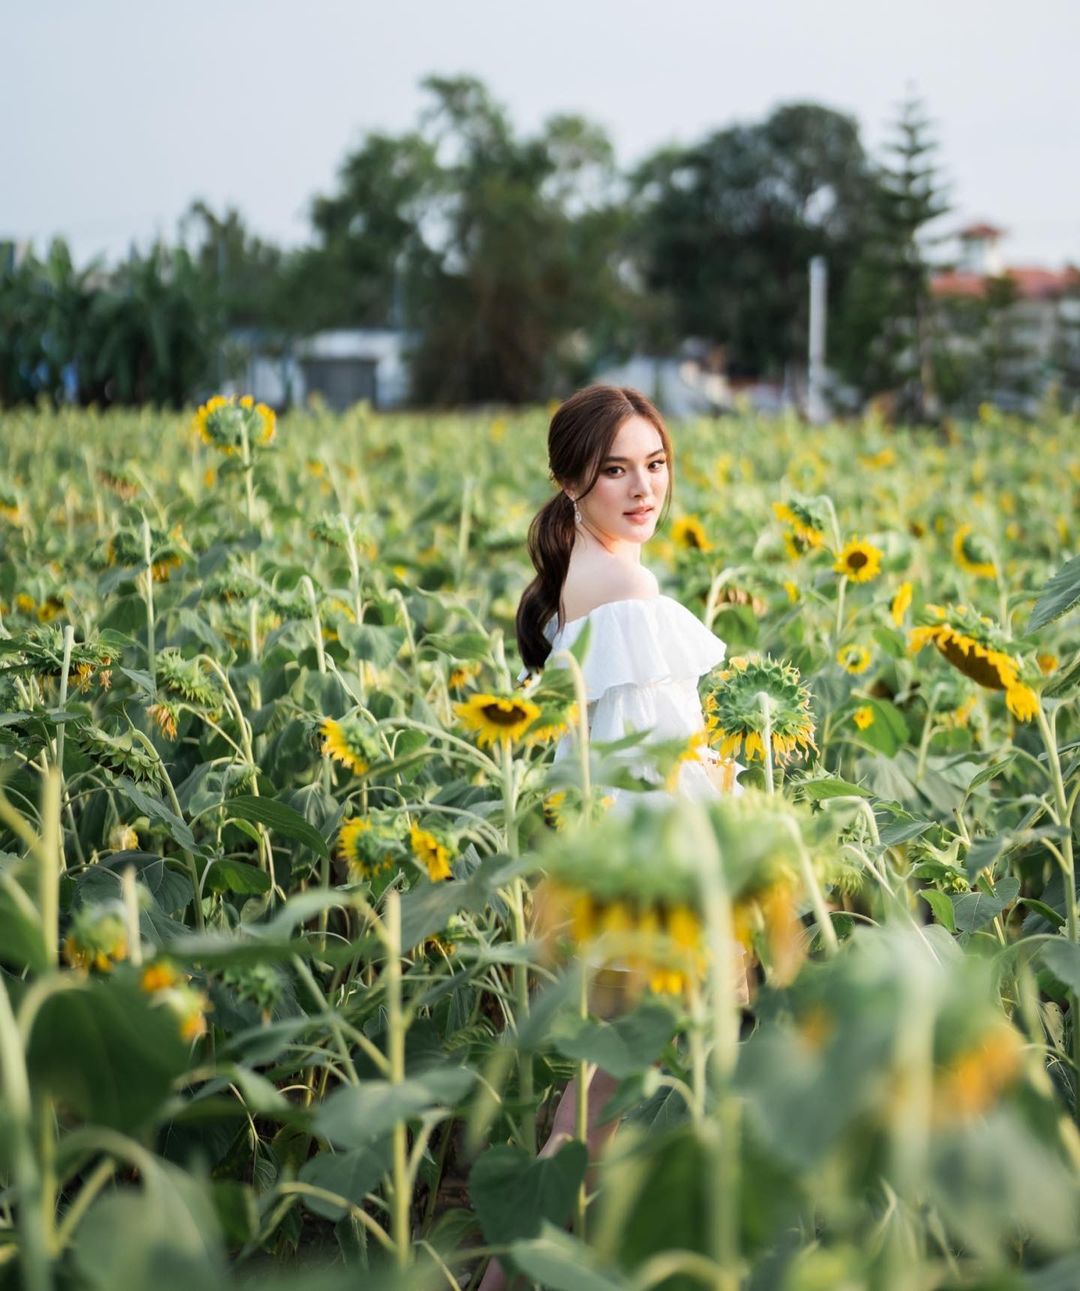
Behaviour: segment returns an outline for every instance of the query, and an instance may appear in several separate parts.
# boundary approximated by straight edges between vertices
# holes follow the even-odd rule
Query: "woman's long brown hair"
[[[629,387],[594,385],[576,392],[560,405],[552,418],[548,434],[549,470],[560,490],[535,515],[529,527],[527,545],[537,575],[521,595],[516,617],[516,635],[523,664],[531,671],[541,669],[552,647],[542,631],[549,619],[557,612],[575,538],[574,505],[564,490],[564,485],[579,486],[576,497],[585,496],[594,486],[621,424],[636,414],[650,421],[659,432],[666,452],[673,485],[673,455],[670,437],[658,409],[641,392]],[[660,519],[664,519],[671,502],[670,484]]]

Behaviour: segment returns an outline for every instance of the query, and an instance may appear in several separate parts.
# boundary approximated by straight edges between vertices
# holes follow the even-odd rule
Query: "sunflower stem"
[[[142,512],[142,536],[143,540],[145,593],[144,598],[146,607],[147,627],[147,671],[156,688],[156,661],[152,559],[150,526],[145,514]]]
[[[313,583],[309,575],[304,574],[300,581],[310,607],[312,628],[319,674],[325,676],[327,669],[322,637],[322,625],[316,596]]]
[[[504,736],[500,741],[500,761],[502,776],[503,800],[507,852],[515,857],[519,850],[513,759],[510,739]],[[536,1110],[534,1104],[534,1088],[532,1054],[521,1050],[518,1054],[519,1093],[525,1108],[522,1126],[522,1138],[525,1149],[533,1157],[536,1152]],[[519,1031],[528,1017],[530,1009],[528,965],[518,961],[513,967],[513,981],[516,1011],[515,1024]],[[515,943],[523,948],[527,940],[527,930],[525,916],[525,886],[522,877],[516,876],[511,883],[511,904]]]
[[[402,1002],[400,893],[392,886],[386,893],[384,925],[387,934],[386,993],[388,1020],[388,1053],[391,1084],[400,1085],[405,1081],[405,1027]],[[404,1119],[398,1119],[392,1131],[392,1230],[397,1265],[401,1269],[408,1268],[411,1253],[406,1123]]]
[[[834,650],[839,648],[842,637],[846,588],[848,580],[847,575],[841,575],[838,587],[836,611],[834,630]]]
[[[1048,720],[1040,697],[1036,711],[1036,716],[1046,751],[1058,822],[1066,831],[1060,843],[1063,862],[1063,884],[1065,891],[1066,935],[1073,945],[1078,944],[1078,908],[1070,808],[1065,789],[1056,734],[1056,708]],[[1070,989],[1069,1000],[1073,1070],[1073,1117],[1080,1123],[1080,993]]]

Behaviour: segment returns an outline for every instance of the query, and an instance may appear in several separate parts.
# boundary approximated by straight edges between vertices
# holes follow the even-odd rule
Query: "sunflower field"
[[[1080,938],[1073,824],[1080,787],[1079,423],[1048,403],[1036,424],[994,412],[932,432],[740,417],[673,426],[676,486],[671,516],[643,553],[663,587],[728,642],[727,661],[700,681],[706,727],[685,744],[589,744],[582,670],[589,636],[520,682],[512,619],[530,573],[524,533],[548,493],[545,410],[490,416],[298,412],[280,418],[251,400],[217,398],[189,415],[31,410],[4,414],[0,479],[0,1289],[475,1288],[493,1255],[517,1284],[563,1291],[1069,1289],[1080,1286]],[[610,814],[605,787],[640,787],[623,755],[633,748],[664,783],[705,743],[742,765],[743,794]],[[619,1128],[593,1165],[584,1147],[588,1078],[600,1068],[618,1084],[600,1115]],[[577,1134],[541,1154],[562,1089],[577,1078]],[[569,731],[575,756],[552,763],[554,744]]]

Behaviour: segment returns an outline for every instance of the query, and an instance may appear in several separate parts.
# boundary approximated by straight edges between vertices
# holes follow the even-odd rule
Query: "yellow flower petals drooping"
[[[986,689],[1005,691],[1008,710],[1020,721],[1029,721],[1038,714],[1038,696],[1020,677],[1021,660],[1011,652],[1015,648],[987,617],[979,615],[965,606],[948,607],[926,606],[936,621],[911,629],[908,640],[908,652],[915,653],[931,643],[953,667]]]
[[[727,666],[716,671],[706,680],[703,707],[706,716],[708,743],[725,759],[738,757],[744,745],[746,758],[764,760],[764,718],[759,697],[763,693],[769,697],[772,751],[774,761],[782,763],[803,751],[816,750],[810,693],[793,665],[766,657],[761,658],[733,657]]]
[[[424,866],[431,881],[449,880],[452,876],[449,860],[449,850],[430,832],[413,823],[410,827],[410,843],[413,853]]]
[[[836,573],[846,576],[851,582],[860,583],[867,582],[878,576],[881,567],[882,551],[870,543],[857,539],[851,539],[838,555],[833,567]]]
[[[378,756],[378,751],[371,736],[356,719],[347,718],[340,720],[326,718],[319,724],[322,737],[322,754],[342,763],[357,775],[364,775]]]
[[[984,541],[978,535],[974,534],[972,525],[966,522],[957,529],[952,542],[952,553],[955,563],[966,572],[977,578],[996,578],[997,571],[989,550]]]
[[[473,694],[466,702],[454,704],[454,710],[466,728],[476,733],[477,743],[483,748],[503,739],[514,741],[520,738],[541,715],[541,708],[530,700],[514,696],[499,696],[488,694]]]
[[[905,616],[912,602],[913,592],[913,584],[908,581],[903,581],[898,589],[891,603],[890,613],[893,624],[898,627],[902,626]]]
[[[1004,1021],[982,1037],[979,1043],[963,1051],[946,1063],[936,1077],[934,1084],[933,1119],[939,1124],[969,1119],[985,1112],[995,1104],[1004,1092],[1018,1081],[1022,1074],[1023,1041],[1014,1028]]]

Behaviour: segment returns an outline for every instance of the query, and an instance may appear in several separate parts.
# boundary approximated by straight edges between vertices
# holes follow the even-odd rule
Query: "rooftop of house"
[[[1080,289],[1080,269],[1070,264],[1061,270],[1051,270],[1039,267],[1007,266],[1002,274],[1012,280],[1021,299],[1032,300],[1056,299],[1070,291]],[[933,275],[930,283],[932,295],[937,297],[952,296],[982,297],[986,292],[989,275],[966,270],[951,270]]]

